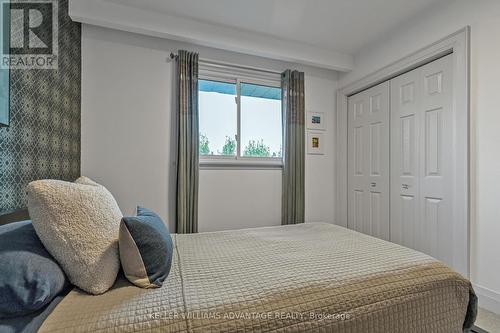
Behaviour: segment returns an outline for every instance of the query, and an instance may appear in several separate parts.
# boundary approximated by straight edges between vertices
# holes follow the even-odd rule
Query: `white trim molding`
[[[220,156],[205,157],[201,156],[200,159],[200,169],[213,169],[217,170],[228,169],[248,169],[255,170],[276,169],[281,170],[283,167],[283,163],[281,158],[242,158],[236,159],[236,158]]]
[[[494,291],[476,284],[473,284],[474,291],[475,291],[478,298],[479,307],[483,308],[489,311],[500,315],[500,294]]]
[[[453,103],[454,123],[453,136],[454,148],[453,155],[454,161],[453,198],[454,216],[453,245],[457,260],[453,264],[453,268],[465,276],[470,277],[470,195],[469,191],[470,167],[469,155],[470,143],[469,98],[469,48],[470,28],[466,27],[373,73],[342,88],[337,91],[336,140],[336,179],[337,189],[335,207],[335,223],[347,227],[348,202],[347,183],[347,166],[348,154],[347,150],[348,138],[348,113],[347,105],[348,97],[359,92],[430,62],[447,54],[453,54]]]
[[[354,66],[354,61],[352,55],[294,41],[286,40],[263,34],[202,22],[192,19],[141,9],[139,0],[137,6],[125,5],[117,1],[95,0],[69,0],[69,14],[72,19],[77,22],[174,40],[258,56],[328,69],[344,72],[352,70]]]

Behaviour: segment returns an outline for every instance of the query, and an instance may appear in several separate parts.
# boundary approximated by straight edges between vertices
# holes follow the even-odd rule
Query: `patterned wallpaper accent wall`
[[[68,15],[68,0],[59,0],[59,70],[11,70],[11,120],[10,127],[0,129],[0,213],[26,207],[26,185],[32,180],[48,178],[74,181],[80,174],[81,71],[81,27],[79,23],[73,23]]]

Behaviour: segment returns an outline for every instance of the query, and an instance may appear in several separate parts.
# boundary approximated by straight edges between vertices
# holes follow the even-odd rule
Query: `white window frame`
[[[281,78],[280,73],[266,70],[255,69],[234,65],[223,64],[215,62],[199,61],[199,80],[208,80],[236,84],[237,94],[235,102],[237,107],[237,130],[236,137],[237,141],[236,156],[212,155],[200,155],[200,168],[207,169],[234,168],[240,168],[263,169],[276,168],[281,169],[283,165],[283,161],[282,157],[251,157],[241,156],[241,108],[240,83],[246,83],[262,85],[273,87],[281,88]]]

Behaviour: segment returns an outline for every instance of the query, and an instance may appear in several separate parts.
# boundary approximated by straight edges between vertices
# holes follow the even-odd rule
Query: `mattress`
[[[305,224],[174,236],[174,255],[172,269],[163,287],[158,289],[139,289],[120,277],[112,289],[103,295],[93,296],[76,289],[70,292],[51,314],[41,327],[40,332],[331,332],[462,332],[464,326],[471,326],[475,316],[476,299],[469,281],[433,258],[410,249],[331,224]]]

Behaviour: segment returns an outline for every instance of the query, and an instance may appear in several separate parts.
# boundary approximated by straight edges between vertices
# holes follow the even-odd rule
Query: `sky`
[[[242,152],[250,140],[254,140],[258,141],[263,140],[265,145],[269,146],[271,154],[277,152],[281,149],[282,134],[281,129],[281,100],[263,98],[246,96],[241,96],[241,120]],[[209,142],[210,151],[216,154],[221,151],[227,136],[234,138],[237,133],[237,105],[235,101],[235,95],[225,94],[214,92],[199,91],[199,113],[200,135],[206,135]]]

